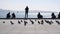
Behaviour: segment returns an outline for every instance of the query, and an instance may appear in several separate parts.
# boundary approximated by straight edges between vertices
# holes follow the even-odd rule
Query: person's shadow
[[[25,18],[28,18],[28,13],[29,9],[28,6],[26,6],[25,11]]]

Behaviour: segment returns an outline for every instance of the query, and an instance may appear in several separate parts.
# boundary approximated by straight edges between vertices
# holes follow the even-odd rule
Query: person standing
[[[37,16],[39,18],[37,19],[42,19],[43,17],[40,13],[40,11]]]
[[[54,13],[52,13],[51,16],[52,19],[56,19],[56,17]]]
[[[28,6],[26,6],[25,11],[25,18],[28,18],[28,13],[29,9]]]
[[[60,18],[60,13],[59,11],[58,18],[59,20]]]
[[[8,20],[11,16],[10,15],[10,12],[9,12],[6,17]]]
[[[15,19],[16,18],[15,13],[12,13],[12,19]]]

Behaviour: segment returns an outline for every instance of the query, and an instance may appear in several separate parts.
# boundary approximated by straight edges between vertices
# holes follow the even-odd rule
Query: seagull
[[[59,21],[56,21],[59,25],[60,23]]]
[[[20,24],[20,21],[18,21],[18,24]]]
[[[11,21],[10,22],[11,24],[15,24]]]

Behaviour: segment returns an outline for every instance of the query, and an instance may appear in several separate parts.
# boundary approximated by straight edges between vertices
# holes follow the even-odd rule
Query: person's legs
[[[26,17],[26,12],[25,14],[25,19]]]
[[[28,13],[25,13],[25,18],[28,18]]]
[[[28,12],[26,15],[26,18],[28,18]]]
[[[28,17],[28,12],[27,14],[27,19]]]
[[[24,18],[27,18],[27,14],[26,12],[26,17]]]
[[[25,18],[27,18],[27,13],[25,13]]]

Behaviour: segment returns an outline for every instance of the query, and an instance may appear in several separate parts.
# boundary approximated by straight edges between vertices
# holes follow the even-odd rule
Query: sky
[[[13,10],[20,10],[18,11],[23,10],[24,10],[27,5],[29,8],[29,10],[35,10],[48,11],[58,11],[59,13],[60,9],[60,0],[0,0],[0,9]]]

